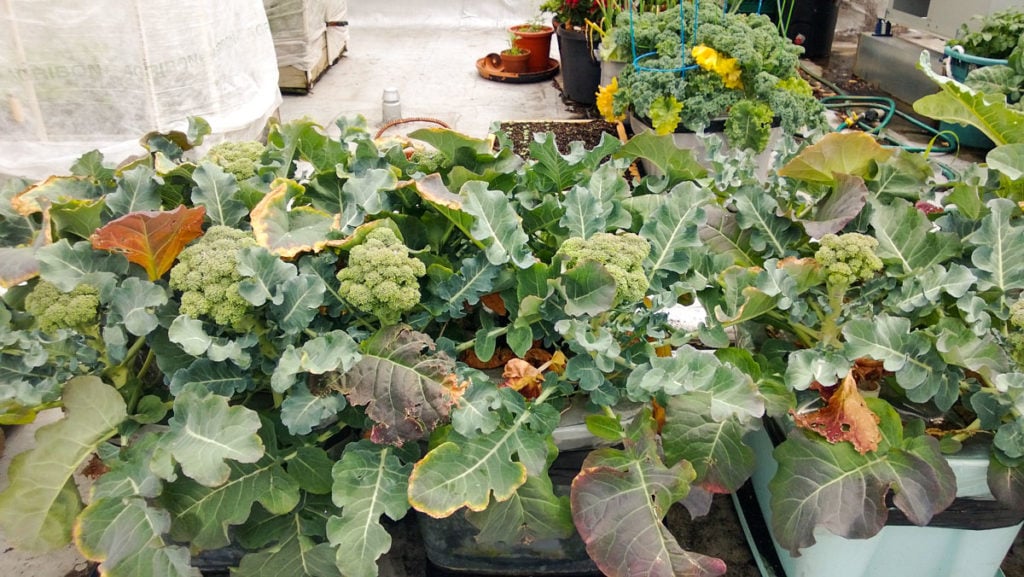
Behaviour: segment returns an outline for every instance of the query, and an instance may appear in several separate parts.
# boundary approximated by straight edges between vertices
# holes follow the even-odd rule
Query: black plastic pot
[[[805,50],[804,57],[812,59],[827,57],[831,52],[837,21],[839,9],[839,0],[792,0],[795,2],[786,35],[796,44],[803,46]],[[777,16],[785,19],[785,7],[782,13]]]
[[[599,86],[601,72],[600,61],[595,57],[594,52],[598,42],[588,40],[587,33],[581,31],[569,29],[559,24],[556,28],[556,36],[561,59],[563,90],[567,98],[581,104],[592,105],[596,102],[596,93]]]

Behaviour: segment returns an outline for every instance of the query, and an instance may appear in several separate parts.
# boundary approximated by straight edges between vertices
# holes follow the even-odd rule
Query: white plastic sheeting
[[[35,178],[64,173],[75,158],[92,149],[100,149],[108,161],[117,162],[143,151],[137,142],[145,132],[186,129],[188,116],[203,116],[212,126],[215,141],[219,137],[256,138],[280,103],[276,57],[262,0],[86,0],[0,0],[0,173]]]
[[[348,33],[347,26],[329,25],[327,23],[341,23],[347,19],[347,0],[263,0],[272,33],[279,67],[292,66],[300,70],[308,71],[313,70],[326,52],[332,60],[340,50],[329,50],[334,47],[343,47],[347,41]]]

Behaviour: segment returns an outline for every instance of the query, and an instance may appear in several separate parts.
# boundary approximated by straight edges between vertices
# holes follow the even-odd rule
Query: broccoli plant
[[[256,171],[260,164],[260,160],[265,148],[262,143],[255,141],[225,141],[214,146],[205,154],[205,159],[216,164],[229,173],[233,174],[238,181],[243,181],[256,175]]]
[[[339,296],[358,310],[375,316],[385,326],[397,323],[403,315],[420,303],[420,292],[418,279],[426,273],[425,265],[418,259],[409,255],[409,250],[390,228],[380,227],[368,233],[364,242],[351,250],[348,265],[336,274],[340,284],[338,291]]]
[[[100,303],[99,290],[95,287],[85,283],[77,285],[69,292],[63,292],[52,283],[41,280],[25,298],[25,310],[36,317],[40,330],[52,334],[62,329],[70,329],[97,334],[97,323]]]
[[[603,232],[598,233],[587,239],[573,236],[562,243],[557,254],[565,258],[565,268],[572,268],[585,261],[597,262],[604,267],[614,280],[616,289],[613,306],[625,302],[636,302],[642,300],[649,287],[649,281],[643,266],[651,248],[647,240],[634,233],[615,234]]]
[[[180,312],[194,318],[207,317],[222,327],[230,327],[242,322],[251,305],[239,294],[239,283],[244,279],[239,270],[239,251],[245,247],[256,246],[256,242],[252,235],[241,230],[223,226],[213,226],[199,239],[180,253],[177,264],[170,270],[169,287],[181,291]]]

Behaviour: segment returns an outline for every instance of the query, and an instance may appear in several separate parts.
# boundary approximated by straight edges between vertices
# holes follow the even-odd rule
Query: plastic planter
[[[594,52],[597,42],[583,31],[571,29],[559,24],[556,29],[557,42],[561,58],[563,89],[567,98],[580,104],[591,105],[596,102],[596,94],[601,76],[601,68],[600,61],[595,57]]]
[[[957,498],[949,509],[935,516],[929,526],[921,527],[910,524],[896,509],[890,508],[888,524],[874,537],[861,540],[846,539],[820,529],[815,534],[816,544],[801,551],[801,557],[793,557],[772,538],[774,549],[785,575],[780,577],[984,577],[1003,575],[999,568],[1022,525],[1020,515],[1011,514],[993,500],[987,488],[986,475],[988,460],[984,447],[948,458],[957,478]],[[769,528],[771,521],[768,484],[778,467],[772,453],[776,441],[781,441],[781,432],[771,435],[764,428],[748,435],[746,441],[755,450],[758,466],[751,480],[758,510]]]
[[[949,66],[948,71],[950,76],[959,82],[964,82],[969,72],[977,68],[996,65],[1005,65],[1009,62],[1004,59],[994,59],[975,56],[961,52],[953,47],[947,46],[944,51],[945,56],[948,60]],[[953,132],[957,136],[960,146],[989,150],[994,147],[994,143],[977,128],[943,121],[940,125],[940,130]]]

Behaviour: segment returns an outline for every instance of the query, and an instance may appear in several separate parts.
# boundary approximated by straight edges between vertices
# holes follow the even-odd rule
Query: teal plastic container
[[[1004,59],[994,59],[975,56],[963,53],[947,45],[944,52],[950,63],[950,75],[959,82],[964,82],[969,72],[980,67],[996,65],[1005,65],[1009,62]],[[940,131],[950,131],[957,135],[960,146],[987,150],[994,147],[994,143],[983,133],[975,127],[945,122],[940,122]]]
[[[869,539],[845,539],[822,529],[815,532],[816,544],[801,551],[801,557],[793,557],[771,538],[786,575],[782,577],[985,577],[1002,575],[999,568],[1023,524],[981,530],[950,527],[899,525],[889,524],[880,533]],[[979,447],[975,454],[958,455],[948,459],[957,477],[957,499],[973,499],[993,501],[987,486],[986,475],[988,462],[983,448]],[[763,428],[748,435],[744,440],[755,450],[758,466],[751,480],[757,499],[757,504],[769,528],[771,521],[768,485],[778,466],[772,455],[774,445],[768,433]]]

